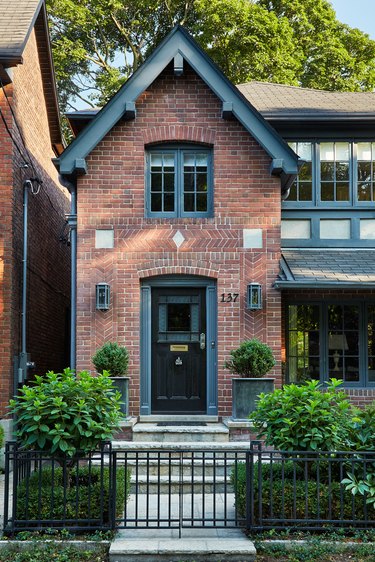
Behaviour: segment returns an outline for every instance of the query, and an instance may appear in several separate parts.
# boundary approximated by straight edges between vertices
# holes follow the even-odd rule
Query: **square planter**
[[[262,378],[236,378],[232,379],[232,417],[236,420],[248,420],[248,415],[256,409],[256,401],[258,397],[262,392],[266,393],[274,391],[274,378]]]
[[[121,395],[121,400],[122,404],[120,409],[124,416],[129,416],[129,377],[110,377],[113,382],[115,388]]]

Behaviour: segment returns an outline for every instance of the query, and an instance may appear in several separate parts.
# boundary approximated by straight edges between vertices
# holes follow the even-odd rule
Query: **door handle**
[[[205,333],[201,333],[200,336],[200,349],[203,350],[205,349],[206,345],[206,337]]]

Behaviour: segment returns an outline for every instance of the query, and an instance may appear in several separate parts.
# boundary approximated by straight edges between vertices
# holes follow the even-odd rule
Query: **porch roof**
[[[324,250],[320,249],[289,249],[282,252],[279,277],[275,283],[275,287],[280,289],[297,288],[345,288],[350,289],[367,288],[375,289],[375,250],[347,249]]]

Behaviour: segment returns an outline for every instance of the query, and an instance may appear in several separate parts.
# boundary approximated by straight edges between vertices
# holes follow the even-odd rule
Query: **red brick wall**
[[[274,373],[280,384],[281,296],[271,287],[278,273],[280,250],[280,181],[269,175],[270,158],[237,121],[224,121],[221,117],[221,102],[189,68],[182,77],[175,78],[169,67],[137,101],[137,118],[129,122],[119,122],[87,158],[89,174],[79,179],[78,194],[78,331],[77,336],[78,368],[92,368],[91,358],[98,346],[109,340],[115,340],[129,348],[131,385],[130,392],[130,407],[133,414],[139,414],[139,384],[140,280],[149,276],[176,273],[204,275],[217,279],[218,296],[224,292],[240,292],[240,299],[234,304],[218,303],[218,318],[219,414],[231,414],[231,375],[222,368],[229,352],[246,337],[256,336],[271,345],[278,360]],[[144,219],[145,148],[150,142],[177,141],[206,143],[214,148],[214,217],[206,219]],[[250,312],[245,307],[246,285],[252,281],[260,282],[263,286],[264,306],[262,311]],[[95,310],[95,284],[101,281],[110,283],[113,297],[110,311],[102,313]],[[263,230],[263,250],[243,250],[243,228],[259,228]],[[95,249],[95,229],[114,227],[115,249]],[[178,251],[172,239],[178,229],[186,239]]]
[[[51,147],[35,32],[31,33],[23,54],[23,64],[13,69],[13,83],[5,88],[16,117],[18,128],[11,115],[4,95],[0,91],[0,107],[5,109],[6,119],[21,152],[11,142],[2,122],[0,122],[0,159],[4,166],[0,165],[0,188],[2,226],[0,234],[1,254],[0,278],[3,301],[0,311],[1,317],[0,327],[1,333],[0,356],[5,359],[0,362],[0,415],[4,415],[9,398],[13,391],[13,356],[18,355],[21,349],[21,325],[20,321],[22,278],[23,181],[36,175],[44,181],[38,195],[29,195],[28,265],[27,349],[37,366],[36,373],[42,373],[49,369],[61,369],[68,365],[66,322],[69,305],[70,277],[70,249],[59,241],[65,222],[65,215],[69,210],[69,200],[67,191],[57,185],[57,173],[51,161],[54,155]],[[26,162],[30,165],[27,169],[22,166]]]
[[[285,361],[285,314],[286,306],[295,302],[303,302],[304,299],[309,302],[314,301],[321,301],[325,300],[343,302],[352,300],[375,300],[375,291],[366,291],[360,290],[356,291],[340,290],[335,290],[325,291],[312,289],[310,290],[305,290],[283,291],[283,323],[282,356]],[[351,402],[356,405],[362,407],[374,401],[375,399],[375,388],[350,388],[344,389],[350,398]]]

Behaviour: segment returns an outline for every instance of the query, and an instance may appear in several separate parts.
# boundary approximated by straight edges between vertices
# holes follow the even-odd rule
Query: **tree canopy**
[[[80,99],[92,105],[101,105],[107,101],[142,62],[177,22],[184,25],[206,51],[234,83],[258,80],[330,90],[363,91],[375,89],[375,42],[366,34],[338,21],[329,0],[136,0],[47,0],[53,51],[61,105],[64,110],[75,106],[75,102]]]

